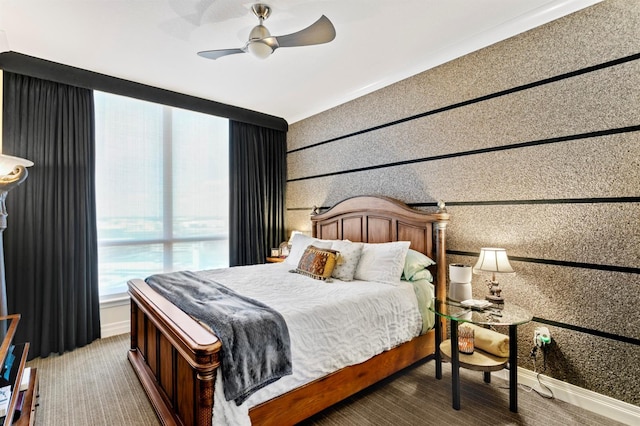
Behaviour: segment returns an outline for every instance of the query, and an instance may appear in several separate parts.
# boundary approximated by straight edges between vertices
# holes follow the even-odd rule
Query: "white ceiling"
[[[272,16],[263,23],[273,35],[284,35],[303,29],[325,14],[333,23],[337,34],[335,41],[324,45],[278,49],[267,60],[259,60],[248,54],[233,55],[213,61],[196,56],[198,51],[243,46],[250,30],[258,21],[249,10],[253,2],[232,0],[0,0],[0,51],[8,50],[153,86],[281,117],[292,123],[453,59],[596,3],[601,0],[266,0],[272,8]]]

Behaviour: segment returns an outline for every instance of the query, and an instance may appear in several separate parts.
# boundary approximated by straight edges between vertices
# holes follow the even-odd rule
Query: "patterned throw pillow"
[[[320,248],[310,245],[304,252],[294,272],[309,276],[309,277],[320,280],[326,280],[330,278],[337,261],[338,253],[337,251],[329,249]]]
[[[332,273],[332,277],[344,281],[353,281],[357,266],[361,256],[364,243],[356,243],[346,240],[333,241],[331,248],[339,252],[339,260]]]
[[[320,240],[301,233],[296,233],[291,240],[291,247],[289,255],[285,260],[285,263],[289,264],[293,267],[297,266],[305,250],[308,246],[313,245],[319,248],[331,248],[332,242],[327,240]]]

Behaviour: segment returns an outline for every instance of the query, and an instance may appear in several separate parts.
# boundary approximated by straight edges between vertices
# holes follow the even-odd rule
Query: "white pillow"
[[[285,263],[289,264],[295,267],[297,267],[302,256],[309,245],[313,245],[318,248],[325,249],[330,249],[333,241],[327,240],[319,240],[301,233],[295,233],[291,241],[291,247],[289,255],[285,258]]]
[[[410,245],[409,241],[400,241],[395,242],[372,244],[364,244],[361,257],[356,270],[354,279],[361,280],[379,282],[391,284],[399,284],[405,263],[405,258]]]
[[[333,241],[331,248],[339,252],[339,259],[332,273],[332,277],[344,281],[352,281],[363,250],[363,243],[356,243],[346,240]]]

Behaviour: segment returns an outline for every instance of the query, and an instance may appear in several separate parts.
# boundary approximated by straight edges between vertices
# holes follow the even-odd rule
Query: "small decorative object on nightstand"
[[[450,277],[448,295],[449,299],[456,301],[461,301],[469,299],[472,299],[472,289],[471,285],[472,277],[472,270],[471,266],[462,264],[449,264],[449,279]]]
[[[281,243],[279,247],[279,254],[281,257],[285,257],[289,255],[290,251],[290,246],[288,241],[285,241]]]
[[[501,248],[481,248],[479,259],[473,269],[473,272],[477,274],[487,272],[491,272],[492,276],[491,280],[487,280],[487,284],[490,294],[485,298],[493,303],[504,304],[504,298],[502,295],[502,289],[496,279],[496,273],[503,274],[511,274],[515,273],[509,262],[505,249]]]
[[[473,354],[474,350],[474,329],[471,327],[464,324],[459,327],[459,335],[458,340],[459,352],[463,354]]]

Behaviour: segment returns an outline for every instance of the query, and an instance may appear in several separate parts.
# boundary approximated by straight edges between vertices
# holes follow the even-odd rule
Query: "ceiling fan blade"
[[[317,21],[308,27],[300,31],[287,35],[275,37],[279,47],[290,47],[314,45],[326,43],[332,41],[336,35],[335,28],[329,19],[323,14]]]
[[[245,53],[245,50],[238,48],[232,49],[224,49],[214,50],[202,51],[198,52],[198,55],[205,58],[214,60],[224,56],[241,53]]]

